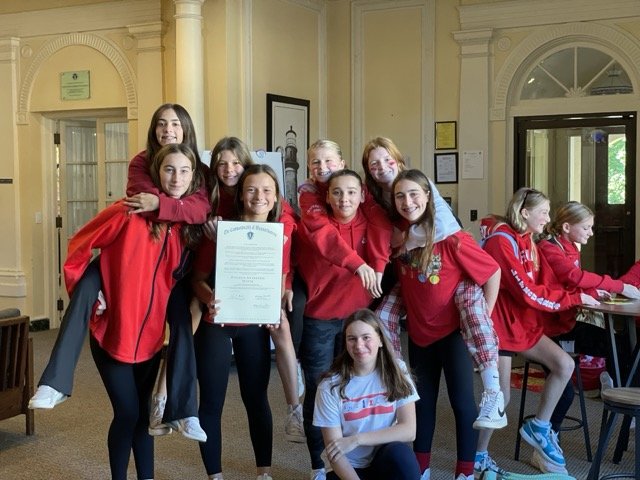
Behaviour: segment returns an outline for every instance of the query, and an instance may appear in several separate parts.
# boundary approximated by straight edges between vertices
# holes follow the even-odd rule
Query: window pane
[[[608,204],[612,205],[625,204],[625,185],[626,145],[626,135],[622,134],[609,134],[608,157]]]

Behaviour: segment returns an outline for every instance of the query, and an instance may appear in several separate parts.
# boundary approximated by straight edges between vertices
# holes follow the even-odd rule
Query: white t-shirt
[[[419,399],[415,387],[408,374],[405,363],[398,360],[402,370],[412,386],[412,392],[409,396],[394,402],[389,401],[385,390],[377,371],[362,377],[355,376],[350,380],[345,389],[346,400],[340,397],[339,388],[340,377],[337,375],[323,380],[318,387],[316,395],[313,424],[318,427],[341,427],[343,437],[351,436],[361,432],[368,432],[386,428],[393,425],[396,421],[396,412],[398,408],[408,403],[415,402]],[[345,455],[354,468],[365,468],[369,466],[377,448],[372,446],[360,446]]]

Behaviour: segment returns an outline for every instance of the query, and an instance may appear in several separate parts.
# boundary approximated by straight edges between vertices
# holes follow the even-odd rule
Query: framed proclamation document
[[[284,233],[282,223],[219,221],[217,231],[216,261],[215,270],[215,298],[220,301],[218,314],[214,318],[214,323],[223,324],[274,324],[280,322]]]

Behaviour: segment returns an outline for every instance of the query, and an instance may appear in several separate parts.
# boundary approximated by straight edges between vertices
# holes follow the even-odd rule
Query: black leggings
[[[361,480],[416,480],[421,476],[416,458],[409,446],[402,442],[391,442],[391,443],[380,445],[368,467],[354,469]],[[333,472],[328,472],[326,476],[326,480],[339,480],[339,477]]]
[[[420,347],[409,340],[409,357],[410,365],[415,375],[417,392],[421,399],[416,402],[416,415],[417,425],[414,452],[431,453],[436,421],[436,410],[441,372],[444,371],[449,399],[455,418],[456,431],[457,461],[474,461],[477,441],[477,432],[472,426],[477,414],[473,389],[473,369],[471,360],[460,332],[457,331],[425,347]]]
[[[138,479],[150,479],[154,477],[154,449],[153,438],[148,434],[150,397],[154,386],[160,363],[160,351],[149,360],[135,364],[124,363],[116,360],[100,347],[95,338],[91,335],[90,346],[94,360],[110,399],[114,415],[108,433],[108,448],[112,480],[126,480],[131,450],[133,451]]]
[[[201,424],[207,435],[207,442],[199,444],[207,475],[222,472],[221,459],[222,442],[221,419],[226,393],[233,349],[238,375],[241,397],[247,413],[250,435],[257,467],[267,467],[271,465],[272,453],[272,417],[267,394],[271,364],[271,358],[268,329],[257,326],[245,326],[239,327],[215,325],[202,321],[194,337],[197,371],[200,388],[200,398],[199,415]]]

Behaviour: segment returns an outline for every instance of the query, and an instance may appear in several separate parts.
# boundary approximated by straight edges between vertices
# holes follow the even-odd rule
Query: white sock
[[[481,379],[485,390],[500,391],[500,387],[498,370],[497,366],[486,366],[480,373]]]

